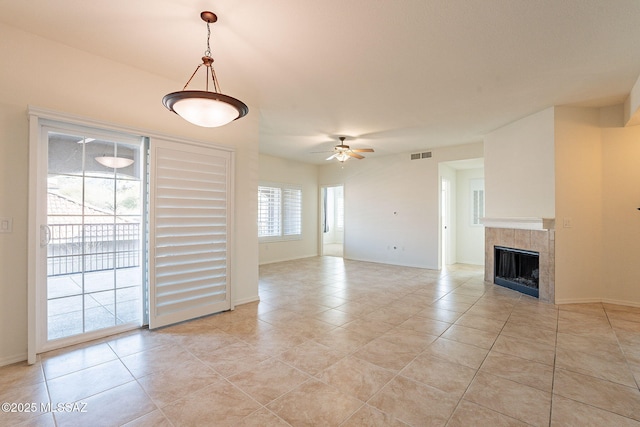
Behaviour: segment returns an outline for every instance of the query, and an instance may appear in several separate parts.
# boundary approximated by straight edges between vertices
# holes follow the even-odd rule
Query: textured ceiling
[[[212,52],[223,93],[239,98],[249,105],[251,114],[260,114],[260,148],[263,153],[321,164],[328,155],[311,153],[331,149],[339,135],[349,136],[348,145],[375,148],[367,157],[480,141],[487,132],[552,105],[574,104],[596,106],[610,105],[623,102],[640,73],[640,2],[636,0],[343,0],[231,0],[209,1],[165,0],[112,0],[108,1],[48,0],[12,1],[0,0],[0,22],[175,80],[178,90],[196,67],[206,46],[206,26],[198,16],[203,9],[218,13],[219,21],[212,26]]]

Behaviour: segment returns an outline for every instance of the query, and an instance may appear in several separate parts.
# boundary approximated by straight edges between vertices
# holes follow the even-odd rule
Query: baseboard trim
[[[276,263],[291,261],[303,259],[308,258],[314,258],[320,256],[316,254],[314,255],[305,255],[297,257],[287,258],[262,262],[259,262],[259,265],[266,265]]]
[[[16,363],[22,362],[27,360],[27,352],[16,355],[0,358],[0,366],[4,366],[9,365]]]
[[[603,303],[617,305],[635,307],[640,307],[640,302],[620,300],[611,299],[607,298],[570,298],[568,299],[556,299],[555,304],[559,305],[578,304]]]
[[[601,300],[603,303],[610,304],[626,306],[635,307],[640,307],[640,302],[632,301],[617,300],[613,299],[607,299],[609,298]]]
[[[259,295],[254,295],[256,296],[241,299],[234,301],[234,306],[236,306],[254,302],[260,301]]]
[[[555,303],[556,304],[560,305],[567,304],[580,304],[595,303],[599,303],[603,301],[599,298],[574,298],[560,299],[556,298]]]

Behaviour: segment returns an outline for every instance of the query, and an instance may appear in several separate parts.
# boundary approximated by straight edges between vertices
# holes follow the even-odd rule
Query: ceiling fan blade
[[[334,158],[339,154],[337,153],[336,153],[331,156],[325,159],[326,160],[330,160]]]
[[[345,153],[350,156],[358,159],[362,159],[365,157],[358,154],[354,153],[351,151],[346,151]]]
[[[368,148],[363,148],[359,149],[351,149],[352,152],[374,152],[374,149]]]

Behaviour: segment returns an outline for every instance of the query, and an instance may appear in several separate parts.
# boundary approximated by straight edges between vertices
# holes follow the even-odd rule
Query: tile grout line
[[[521,297],[519,297],[510,312],[509,315],[505,321],[492,345],[483,359],[481,363],[475,371],[473,377],[465,389],[458,401],[454,409],[448,419],[446,424],[449,424],[460,404],[464,399],[464,397],[480,372],[487,358],[495,345],[495,343],[501,334],[505,327]],[[506,414],[503,414],[490,408],[486,408],[488,409],[501,414],[510,418],[514,418]],[[477,403],[472,402],[482,407],[486,407]],[[485,292],[483,296],[487,293]]]
[[[608,322],[616,338],[616,342],[625,360],[625,364],[629,370],[636,384],[636,388],[640,391],[640,380],[637,375],[634,374],[632,370],[626,353],[620,342],[620,339],[616,330],[611,322],[611,317],[603,303],[602,305],[603,309]]]

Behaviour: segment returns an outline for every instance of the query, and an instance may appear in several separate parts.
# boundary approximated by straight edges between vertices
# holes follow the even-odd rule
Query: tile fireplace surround
[[[525,221],[518,219],[492,219],[484,218],[485,228],[485,269],[484,280],[494,284],[494,246],[500,246],[517,249],[539,252],[539,267],[540,271],[539,282],[539,300],[546,302],[554,303],[555,299],[555,233],[553,220]]]

